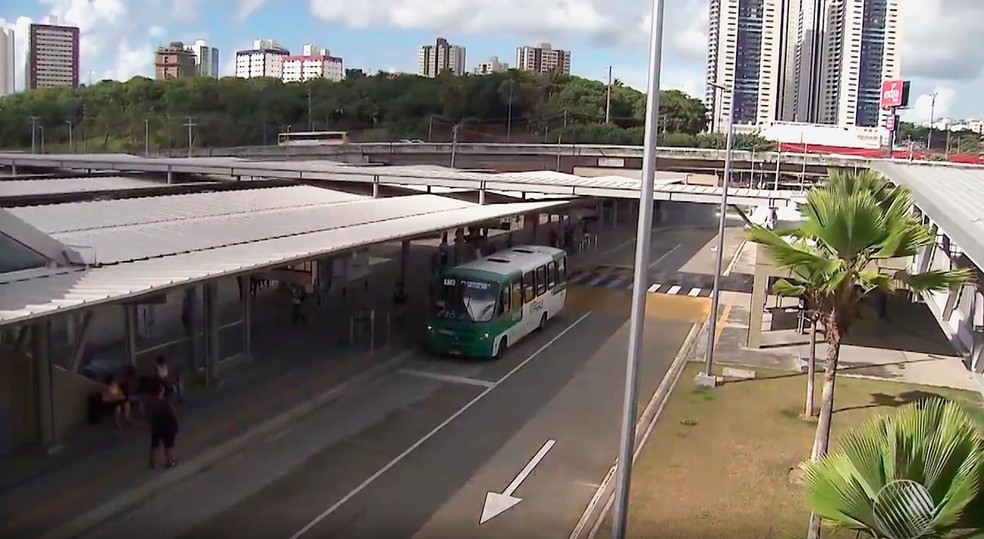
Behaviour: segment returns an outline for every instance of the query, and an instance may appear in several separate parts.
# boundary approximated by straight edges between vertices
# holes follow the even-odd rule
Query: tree
[[[434,140],[450,140],[451,126],[469,117],[468,135],[481,140],[504,141],[510,123],[514,141],[534,142],[556,140],[557,130],[579,126],[581,143],[602,143],[609,139],[635,140],[633,129],[643,124],[646,95],[622,84],[612,87],[611,112],[615,132],[590,128],[605,121],[606,84],[556,73],[538,74],[515,70],[483,76],[442,74],[434,78],[379,72],[371,76],[359,70],[347,70],[343,81],[317,79],[304,83],[284,83],[274,78],[194,78],[157,81],[138,76],[127,82],[106,81],[74,90],[67,88],[38,89],[0,98],[0,148],[29,148],[32,115],[44,129],[47,147],[55,152],[68,143],[68,121],[87,144],[79,145],[82,151],[142,151],[147,128],[152,150],[181,147],[187,135],[180,127],[189,116],[194,117],[196,146],[209,147],[261,145],[272,142],[280,129],[305,130],[310,123],[315,130],[345,130],[356,141],[419,138],[432,131]],[[692,135],[702,129],[704,110],[701,101],[676,91],[663,92],[663,120],[670,135],[677,129]],[[513,94],[510,121],[509,88]],[[308,115],[308,92],[311,96],[310,121]]]
[[[874,538],[937,538],[969,525],[984,532],[982,521],[961,523],[961,517],[980,493],[984,476],[984,431],[978,430],[972,417],[957,403],[940,398],[932,399],[910,404],[889,415],[878,416],[851,431],[844,437],[838,450],[804,466],[805,495],[810,508],[832,528],[848,529]]]
[[[799,209],[804,218],[797,228],[786,231],[773,231],[761,226],[752,226],[749,230],[749,240],[759,244],[779,267],[789,272],[789,278],[777,280],[774,293],[797,296],[806,294],[813,298],[827,346],[821,407],[814,450],[815,459],[826,455],[829,443],[836,376],[842,339],[862,313],[862,298],[875,291],[891,293],[901,286],[915,292],[945,290],[968,281],[972,274],[967,268],[944,271],[933,270],[915,275],[901,269],[888,276],[877,268],[878,261],[915,256],[920,249],[935,242],[935,233],[912,215],[912,196],[906,189],[892,185],[882,176],[870,171],[858,172],[832,172],[827,185],[812,189]]]

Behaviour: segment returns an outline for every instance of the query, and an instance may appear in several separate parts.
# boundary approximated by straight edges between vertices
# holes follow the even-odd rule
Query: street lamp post
[[[507,108],[508,106],[507,119],[507,142],[511,144],[512,118],[513,109],[514,91],[514,80],[510,78],[509,83],[509,90]]]
[[[312,100],[312,93],[310,87],[307,92],[307,101],[308,127],[308,131],[311,132],[313,131]]]
[[[929,127],[927,141],[927,151],[932,151],[932,139],[935,121],[935,103],[939,92],[934,92],[930,94],[931,100],[931,106]]]
[[[617,474],[612,534],[614,539],[625,539],[626,535],[632,465],[634,454],[635,428],[637,409],[637,374],[642,345],[645,319],[645,305],[651,242],[654,186],[656,171],[656,150],[658,134],[660,77],[662,49],[664,0],[653,0],[652,7],[648,93],[644,142],[643,169],[640,192],[630,327],[625,376],[625,384],[620,443],[617,465]]]
[[[149,123],[149,119],[145,117],[145,156],[149,156],[150,144],[149,136],[150,134]]]
[[[722,92],[729,91],[729,99],[730,105],[723,180],[720,207],[719,227],[716,246],[715,269],[711,301],[711,311],[709,321],[704,372],[697,377],[697,385],[714,387],[717,381],[712,372],[719,303],[721,275],[722,271],[724,243],[728,204],[728,191],[732,170],[732,156],[735,132],[734,128],[735,110],[735,88],[733,84],[729,87],[715,83],[710,84]]]
[[[45,152],[45,135],[44,126],[39,124],[38,128],[40,135],[40,153],[44,154]]]
[[[458,135],[461,123],[452,126],[452,144],[450,158],[450,169],[455,167],[457,145],[458,141]]]
[[[31,130],[31,153],[37,153],[36,146],[37,148],[37,126],[38,116],[30,116]]]
[[[66,120],[66,122],[68,129],[69,149],[71,153],[75,153],[74,143],[73,136],[73,122],[70,120]]]
[[[606,95],[605,124],[610,123],[611,96],[613,80],[612,78],[613,70],[612,66],[608,66],[608,82]]]

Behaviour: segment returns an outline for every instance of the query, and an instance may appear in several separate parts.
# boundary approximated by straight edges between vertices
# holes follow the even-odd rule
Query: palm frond
[[[912,291],[917,292],[928,292],[948,290],[965,283],[971,282],[973,278],[973,271],[969,268],[960,268],[949,270],[933,270],[915,274],[911,274],[904,270],[897,272],[894,277]]]
[[[798,297],[806,293],[808,287],[804,284],[797,284],[786,279],[779,279],[773,284],[772,291],[774,295],[785,297]]]
[[[818,460],[804,465],[806,498],[813,511],[829,525],[861,531],[877,537],[890,537],[893,530],[925,524],[933,536],[943,535],[954,528],[965,508],[977,497],[984,472],[984,438],[971,417],[960,404],[939,397],[908,405],[891,414],[876,417],[846,434],[837,450]],[[928,511],[913,502],[913,492],[925,496],[931,505]],[[906,489],[904,483],[916,484]]]

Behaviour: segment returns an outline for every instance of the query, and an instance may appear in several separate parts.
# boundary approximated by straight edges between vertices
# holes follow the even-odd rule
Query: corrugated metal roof
[[[563,204],[556,202],[536,202],[478,206],[469,203],[464,207],[351,226],[344,226],[322,231],[121,264],[53,274],[46,277],[0,284],[0,325],[23,321],[48,314],[121,300],[138,295],[156,292],[193,282],[270,268],[368,245],[421,235],[497,218],[545,209]],[[406,203],[406,198],[387,199]]]
[[[0,198],[5,197],[37,195],[47,195],[78,192],[91,192],[160,187],[166,184],[162,181],[158,182],[143,179],[139,179],[117,176],[108,176],[106,177],[92,177],[35,179],[21,180],[8,178],[0,180]]]
[[[355,201],[344,204],[332,204],[295,208],[284,208],[248,213],[209,217],[53,234],[55,239],[80,251],[93,264],[110,264],[196,251],[339,228],[350,228],[374,222],[387,221],[409,216],[469,207],[470,203],[432,195],[413,195],[413,196]]]
[[[888,161],[873,161],[870,166],[886,175],[893,182],[908,188],[912,193],[917,206],[951,238],[979,268],[984,268],[984,193],[984,166],[956,166],[952,164],[918,163],[908,163]]]
[[[358,200],[364,200],[368,197],[309,186],[288,186],[224,192],[212,192],[112,200],[91,201],[10,208],[10,212],[37,228],[49,234],[131,225],[184,220],[278,209],[323,205]]]

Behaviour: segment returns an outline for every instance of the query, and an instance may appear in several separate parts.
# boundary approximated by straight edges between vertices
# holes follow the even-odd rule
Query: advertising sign
[[[890,114],[890,115],[886,117],[885,124],[885,128],[889,131],[895,131],[895,123],[896,123],[894,114]]]
[[[887,80],[882,83],[880,104],[882,109],[895,108],[903,108],[908,106],[909,94],[909,81],[897,80]]]

